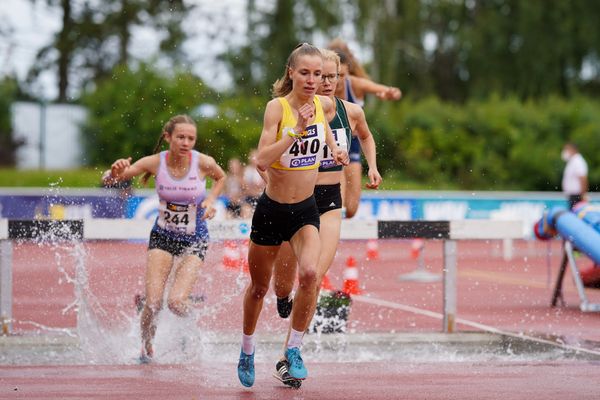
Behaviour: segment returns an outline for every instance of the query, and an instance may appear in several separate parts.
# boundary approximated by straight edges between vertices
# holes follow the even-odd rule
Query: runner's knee
[[[298,277],[299,281],[299,286],[302,287],[312,287],[316,285],[317,279],[317,274],[315,270],[313,269],[310,269],[300,272]]]
[[[250,290],[250,294],[253,298],[261,300],[265,296],[269,289],[268,284],[266,285],[258,283],[252,283],[249,289]]]
[[[168,307],[171,312],[178,316],[182,316],[182,317],[187,315],[189,311],[189,309],[186,301],[182,299],[169,299],[168,303]]]
[[[150,312],[154,314],[159,312],[163,308],[163,304],[162,300],[150,301],[146,300],[145,306],[147,307]]]

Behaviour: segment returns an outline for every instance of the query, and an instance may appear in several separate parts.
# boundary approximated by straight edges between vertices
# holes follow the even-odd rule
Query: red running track
[[[257,373],[257,384],[251,389],[242,389],[235,375],[235,353],[231,362],[194,365],[155,365],[151,366],[109,365],[0,366],[1,398],[195,398],[377,398],[381,399],[412,398],[442,399],[453,398],[529,398],[595,398],[593,386],[598,364],[594,361],[549,361],[411,363],[407,362],[311,363],[311,376],[300,391],[290,391],[277,385],[267,372]],[[551,308],[549,303],[560,260],[560,243],[515,242],[514,259],[504,262],[500,242],[465,241],[458,244],[458,306],[459,330],[472,331],[474,326],[530,335],[558,338],[562,342],[600,352],[600,314],[579,312],[577,295],[569,277],[565,279],[565,307]],[[85,254],[75,255],[71,245],[57,247],[20,244],[14,248],[14,330],[21,334],[30,334],[41,326],[72,329],[77,325],[74,309],[63,311],[75,298],[73,284],[66,281],[65,275],[74,276],[76,263],[83,259],[88,276],[89,290],[109,316],[103,322],[108,326],[122,322],[121,316],[134,314],[132,296],[142,290],[145,255],[145,245],[125,242],[94,242],[86,244]],[[440,332],[442,321],[430,312],[442,313],[442,283],[400,282],[400,276],[414,270],[417,262],[410,258],[410,241],[379,241],[379,259],[365,261],[366,245],[361,241],[343,241],[329,277],[333,284],[341,288],[344,260],[351,255],[357,258],[363,297],[355,298],[350,317],[350,332]],[[206,296],[206,312],[199,323],[216,332],[239,332],[241,325],[241,294],[247,278],[245,274],[223,268],[220,263],[223,252],[222,244],[214,243],[196,291]],[[263,311],[256,333],[283,332],[287,325],[277,317],[271,295]],[[427,242],[425,249],[425,263],[430,272],[442,274],[441,242]],[[591,302],[600,302],[600,290],[587,290]],[[258,370],[270,371],[270,366],[257,363]]]
[[[560,242],[552,242],[552,255],[548,261],[546,243],[516,241],[513,261],[503,261],[499,242],[464,241],[458,244],[458,317],[508,331],[560,336],[573,340],[600,341],[600,315],[596,313],[581,313],[578,308],[579,300],[569,274],[565,279],[564,291],[567,307],[549,308],[553,287],[560,260]],[[69,246],[59,248],[22,243],[14,248],[14,315],[16,332],[36,329],[28,321],[56,328],[76,326],[76,314],[73,309],[63,314],[63,309],[75,300],[74,285],[66,281],[62,268],[70,277],[75,275],[75,263],[81,259]],[[438,313],[442,313],[442,283],[401,282],[400,276],[413,271],[418,263],[410,257],[410,243],[405,241],[380,241],[378,260],[365,261],[365,243],[360,241],[343,241],[329,275],[334,286],[341,288],[345,260],[350,254],[358,260],[359,280],[364,296]],[[89,290],[112,317],[133,313],[133,294],[143,292],[143,278],[145,262],[145,245],[120,242],[96,242],[87,244],[83,259],[88,273]],[[246,274],[221,267],[222,245],[216,242],[212,247],[195,292],[206,296],[205,306],[212,310],[203,323],[212,330],[229,330],[241,327],[241,314],[231,310],[241,310],[241,295],[248,278]],[[351,329],[356,332],[400,332],[441,331],[441,320],[395,308],[355,301],[350,319]],[[425,249],[426,270],[442,275],[442,255],[441,242],[428,242]],[[286,325],[277,318],[271,291],[259,325],[259,329],[282,329]],[[600,290],[588,289],[587,294],[592,302],[600,302]],[[474,328],[459,325],[459,329],[470,330]],[[588,260],[580,258],[583,266]]]
[[[253,388],[243,388],[232,373],[236,365],[232,363],[217,365],[91,366],[20,366],[0,369],[0,399],[110,399],[115,400],[146,399],[236,399],[244,400],[261,399],[343,399],[348,400],[381,399],[433,400],[466,399],[546,400],[550,399],[589,400],[598,398],[596,385],[598,364],[575,362],[486,364],[457,363],[411,364],[400,362],[394,364],[386,363],[319,363],[310,367],[314,378],[307,380],[299,390],[285,388],[272,378],[259,374]],[[257,364],[258,371],[265,369],[265,365]]]

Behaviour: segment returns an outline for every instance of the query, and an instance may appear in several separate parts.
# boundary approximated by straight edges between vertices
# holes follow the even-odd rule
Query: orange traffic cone
[[[361,294],[361,291],[359,287],[358,276],[358,269],[356,265],[356,261],[354,257],[349,256],[346,261],[346,268],[344,269],[343,278],[344,279],[342,292],[350,295],[355,294]]]
[[[419,256],[424,247],[424,240],[422,239],[414,239],[411,244],[411,258],[412,258],[416,260]]]
[[[366,260],[377,260],[379,257],[379,253],[378,244],[377,240],[373,239],[369,239],[367,242],[366,247]]]
[[[223,267],[233,269],[240,269],[240,257],[238,247],[235,241],[231,240],[226,240],[224,244],[224,251],[223,255],[222,262]]]
[[[321,289],[324,290],[330,291],[334,291],[335,289],[331,283],[327,275],[325,275],[322,280],[321,285]]]

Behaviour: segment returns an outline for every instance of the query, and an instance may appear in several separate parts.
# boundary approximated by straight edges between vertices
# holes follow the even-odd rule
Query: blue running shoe
[[[300,354],[300,349],[296,347],[286,349],[286,358],[289,364],[289,373],[293,378],[298,379],[305,379],[307,376],[307,371],[303,363],[302,358]]]
[[[254,352],[252,355],[248,355],[241,351],[239,360],[238,365],[238,375],[239,379],[243,386],[247,387],[251,387],[254,383],[255,379],[254,360]]]
[[[153,357],[153,347],[149,344],[148,347],[144,346],[142,346],[141,354],[138,360],[139,364],[148,364],[152,363]]]
[[[141,354],[138,360],[139,364],[148,364],[152,363],[152,358],[145,354]]]

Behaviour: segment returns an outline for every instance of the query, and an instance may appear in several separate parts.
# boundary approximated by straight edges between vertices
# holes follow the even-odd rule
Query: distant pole
[[[445,240],[443,243],[444,271],[443,275],[444,279],[443,303],[444,307],[444,314],[443,329],[444,333],[454,333],[456,330],[457,293],[457,242],[454,240]]]
[[[39,141],[39,169],[44,170],[46,162],[45,158],[46,138],[46,119],[47,103],[43,98],[40,103],[40,117],[39,136],[40,134]]]
[[[7,335],[11,333],[12,329],[13,293],[12,289],[13,285],[12,267],[13,257],[13,251],[12,242],[8,240],[0,240],[0,330],[0,335]]]

